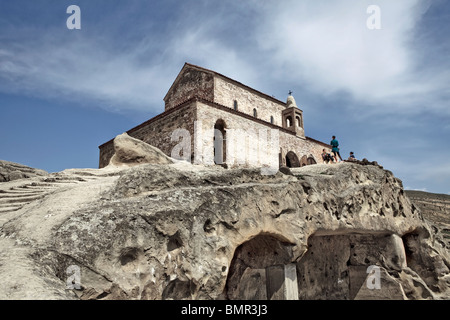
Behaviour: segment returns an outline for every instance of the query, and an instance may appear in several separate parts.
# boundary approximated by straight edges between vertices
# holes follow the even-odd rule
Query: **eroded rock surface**
[[[435,232],[441,235],[447,250],[450,250],[450,195],[441,194],[437,194],[419,191],[406,190],[405,193],[411,200],[421,211],[425,218],[430,222]]]
[[[290,297],[296,296],[300,299],[448,299],[450,290],[449,255],[418,209],[405,196],[401,181],[390,172],[376,166],[347,163],[336,165],[315,165],[280,171],[274,175],[261,175],[260,169],[235,169],[211,168],[176,163],[172,164],[145,164],[129,167],[66,171],[59,176],[85,178],[60,181],[60,187],[48,180],[53,188],[42,197],[16,210],[3,213],[0,234],[0,274],[9,276],[0,289],[0,299],[254,299],[281,298],[292,288],[283,282],[285,277],[298,285]],[[374,278],[367,271],[370,266],[377,267],[381,289],[370,289],[367,283]],[[76,284],[73,271],[80,269],[80,289],[66,289],[67,279]],[[19,187],[5,182],[2,190]],[[38,184],[44,181],[36,178],[31,182]]]
[[[29,167],[24,165],[8,161],[0,160],[0,182],[5,182],[12,181],[20,179],[29,178],[39,176],[44,176],[48,174],[46,171]]]
[[[117,136],[114,140],[114,154],[110,161],[110,166],[132,166],[145,163],[160,164],[169,164],[174,163],[174,160],[168,157],[160,150],[140,140],[131,137],[126,133]]]

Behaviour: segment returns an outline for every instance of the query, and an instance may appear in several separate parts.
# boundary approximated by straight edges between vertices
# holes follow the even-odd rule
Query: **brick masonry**
[[[194,133],[195,109],[195,101],[191,100],[183,104],[171,109],[126,132],[132,137],[138,139],[158,148],[166,154],[166,155],[171,156],[172,151],[176,145],[180,143],[180,138],[174,137],[172,142],[172,134],[177,129],[186,129],[192,137]],[[99,167],[101,168],[107,166],[114,153],[113,139],[100,146],[100,156]],[[193,150],[193,139],[191,142],[191,150]]]
[[[258,167],[265,166],[276,167],[288,165],[286,158],[289,152],[289,163],[293,164],[322,163],[321,152],[325,148],[329,153],[331,149],[329,145],[313,139],[297,133],[284,128],[282,122],[282,114],[286,109],[286,104],[215,72],[192,65],[186,64],[165,97],[165,112],[128,131],[129,135],[159,148],[168,156],[173,156],[172,151],[177,150],[176,154],[194,162],[214,166],[214,128],[216,124],[224,125],[225,141],[223,145],[227,167]],[[114,153],[113,140],[100,146],[100,154],[99,167],[105,167]],[[184,137],[171,137],[176,129],[183,129]],[[234,110],[234,101],[238,102],[238,111]],[[257,118],[254,117],[253,109],[257,109]],[[271,115],[275,123],[271,124]],[[290,156],[295,153],[294,159]]]
[[[164,99],[165,103],[165,109],[166,111],[178,105],[195,97],[197,97],[212,101],[214,98],[214,75],[211,73],[205,72],[196,68],[188,68],[184,67],[182,71],[177,78],[169,90]]]
[[[268,122],[270,122],[272,116],[275,124],[282,127],[282,111],[286,108],[286,104],[274,99],[270,99],[256,92],[253,92],[235,83],[229,81],[217,75],[214,79],[214,102],[234,109],[234,101],[237,101],[238,110],[249,115],[253,115],[253,110],[256,109],[258,118]]]

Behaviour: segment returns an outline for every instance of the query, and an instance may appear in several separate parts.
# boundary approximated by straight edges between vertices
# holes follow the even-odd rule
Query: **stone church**
[[[141,124],[127,131],[130,136],[143,141],[162,150],[166,155],[196,164],[213,165],[221,165],[228,168],[239,167],[269,167],[277,169],[282,166],[296,167],[323,162],[321,157],[322,149],[331,150],[330,145],[305,136],[303,112],[297,106],[294,98],[290,94],[286,103],[221,74],[186,62],[164,98],[165,108],[164,112]],[[113,139],[99,146],[100,152],[99,168],[107,166],[114,152]]]

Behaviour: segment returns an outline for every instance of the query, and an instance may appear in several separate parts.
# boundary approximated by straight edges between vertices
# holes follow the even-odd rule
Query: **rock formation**
[[[0,184],[0,200],[8,199],[27,189],[48,188],[41,197],[15,210],[4,210],[0,218],[0,274],[4,283],[0,289],[0,299],[303,299],[450,299],[450,257],[433,230],[404,193],[401,181],[390,172],[377,166],[346,163],[335,165],[313,165],[294,169],[282,168],[276,175],[261,175],[260,169],[224,169],[220,167],[205,167],[176,162],[167,164],[150,163],[128,166],[109,166],[103,169],[73,169],[50,175]]]
[[[145,163],[160,164],[169,164],[174,163],[174,160],[168,157],[157,148],[154,147],[137,139],[130,137],[126,132],[114,138],[114,154],[110,161],[110,165],[115,166],[119,166],[123,165],[128,166],[132,166]]]
[[[44,176],[48,174],[46,171],[29,167],[24,165],[8,161],[0,160],[0,182],[6,182],[20,179],[33,177],[38,176]]]
[[[405,192],[415,205],[419,208],[426,219],[429,220],[429,224],[433,227],[434,231],[441,236],[444,241],[443,245],[446,246],[447,250],[450,250],[450,195],[441,194],[437,194],[419,191],[406,190]]]

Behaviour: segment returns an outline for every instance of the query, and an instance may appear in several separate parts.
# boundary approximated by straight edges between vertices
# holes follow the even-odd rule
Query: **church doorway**
[[[290,168],[300,167],[300,162],[297,156],[293,151],[289,151],[286,155],[286,166]]]
[[[218,165],[222,165],[226,163],[226,132],[225,128],[226,128],[224,120],[220,119],[218,120],[217,120],[214,126],[214,163]]]

